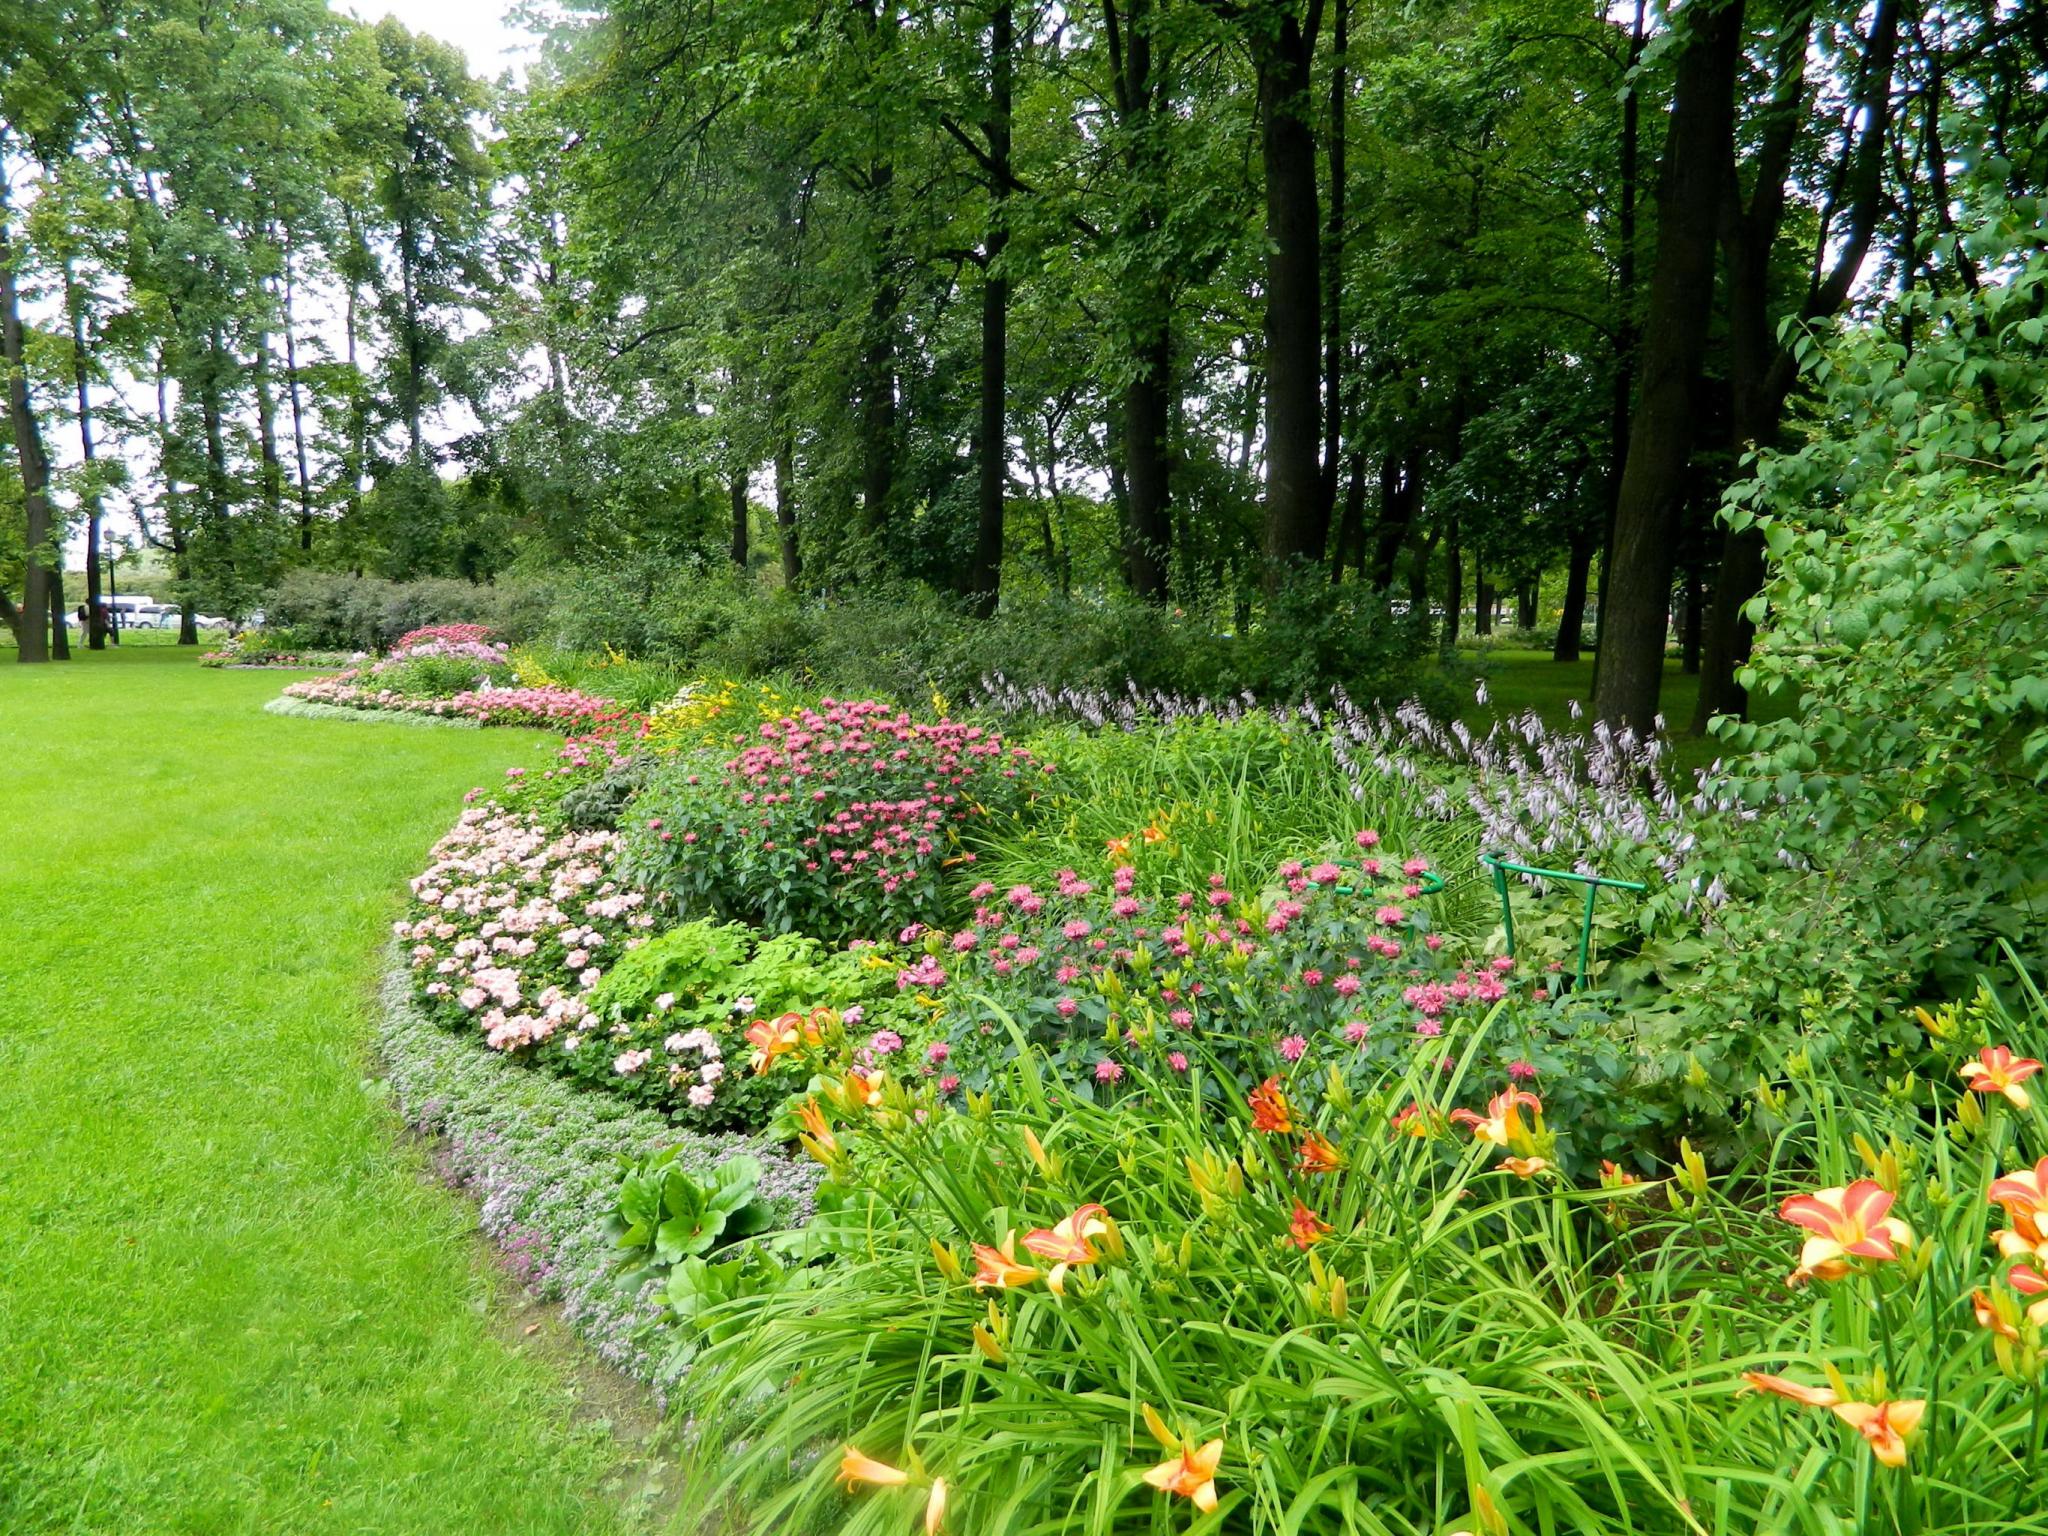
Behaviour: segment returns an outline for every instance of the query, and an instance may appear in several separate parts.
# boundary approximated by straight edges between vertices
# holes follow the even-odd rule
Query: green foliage
[[[622,1160],[617,1205],[610,1227],[625,1266],[620,1285],[635,1292],[648,1280],[690,1259],[700,1259],[773,1227],[778,1213],[758,1192],[763,1168],[755,1158],[743,1155],[728,1157],[701,1178],[677,1160],[677,1148],[672,1147],[636,1160]]]
[[[373,651],[385,651],[404,634],[427,625],[460,622],[484,622],[511,644],[530,636],[547,612],[547,599],[539,589],[515,584],[488,586],[453,580],[392,581],[310,569],[293,571],[265,596],[266,622],[287,627],[299,643],[315,647]]]

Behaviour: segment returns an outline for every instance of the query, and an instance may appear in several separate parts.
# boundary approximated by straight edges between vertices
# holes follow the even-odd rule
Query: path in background
[[[368,1006],[378,955],[402,886],[471,786],[545,760],[549,740],[529,732],[425,730],[276,718],[259,709],[290,674],[202,671],[190,651],[140,648],[30,669],[0,651],[0,1531],[262,1533],[602,1533],[616,1528],[615,1507],[599,1493],[613,1455],[601,1428],[571,1424],[568,1378],[497,1340],[471,1212],[428,1183],[367,1076]]]

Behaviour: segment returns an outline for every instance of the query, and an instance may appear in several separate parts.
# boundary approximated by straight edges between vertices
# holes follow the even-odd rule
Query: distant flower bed
[[[360,665],[367,659],[363,652],[346,652],[299,647],[286,636],[269,635],[260,630],[249,630],[226,638],[219,646],[199,657],[200,666],[215,668],[251,668],[268,667],[284,669],[340,668]]]
[[[637,731],[639,716],[609,700],[562,687],[471,687],[445,696],[413,694],[388,685],[372,671],[358,669],[327,678],[309,679],[286,686],[286,696],[349,709],[422,714],[470,720],[482,725],[541,727],[588,733],[603,729]]]

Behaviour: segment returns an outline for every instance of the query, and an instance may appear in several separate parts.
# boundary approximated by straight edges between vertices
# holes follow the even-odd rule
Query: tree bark
[[[1640,84],[1630,79],[1641,58],[1646,42],[1646,0],[1636,0],[1627,56],[1618,159],[1616,282],[1616,323],[1612,346],[1614,370],[1609,403],[1609,466],[1605,531],[1597,545],[1600,561],[1596,634],[1603,637],[1609,587],[1608,571],[1626,456],[1634,390],[1637,345],[1636,307],[1640,140]],[[1579,622],[1570,627],[1570,656],[1564,655],[1566,628],[1561,624],[1554,659],[1578,661],[1585,592],[1581,591]],[[1593,684],[1597,688],[1602,651],[1596,649]]]
[[[1769,311],[1770,275],[1786,208],[1786,182],[1804,115],[1800,108],[1810,22],[1791,27],[1781,54],[1780,74],[1748,207],[1738,206],[1731,192],[1722,236],[1729,269],[1729,369],[1737,449],[1772,447],[1780,432],[1784,404],[1797,377],[1794,359],[1779,341]],[[1839,192],[1825,204],[1802,321],[1829,317],[1845,302],[1868,252],[1884,202],[1883,168],[1899,33],[1898,0],[1878,0],[1866,46],[1859,92],[1863,125],[1854,142],[1845,146]],[[1760,531],[1726,529],[1702,643],[1699,691],[1691,729],[1704,735],[1715,715],[1744,713],[1748,702],[1735,674],[1747,659],[1755,631],[1745,607],[1762,589],[1767,564]],[[1832,264],[1828,260],[1837,212],[1845,221]]]
[[[1411,449],[1401,457],[1390,452],[1382,458],[1380,469],[1380,511],[1370,578],[1376,589],[1384,592],[1392,587],[1395,567],[1401,548],[1406,544],[1419,500],[1421,459],[1420,450]]]
[[[1696,396],[1711,310],[1722,171],[1732,157],[1737,68],[1741,53],[1744,0],[1728,0],[1718,7],[1693,10],[1675,70],[1672,107],[1660,175],[1658,244],[1648,300],[1641,361],[1641,396],[1630,425],[1628,453],[1617,502],[1594,700],[1595,713],[1608,724],[1648,735],[1657,724],[1673,562],[1673,539],[1690,463]]]
[[[1494,584],[1485,577],[1483,564],[1475,557],[1474,563],[1475,609],[1474,633],[1478,636],[1490,636],[1494,630],[1493,613],[1496,592]]]
[[[1333,545],[1331,575],[1332,585],[1341,584],[1347,559],[1362,575],[1364,560],[1364,536],[1363,519],[1367,478],[1367,457],[1364,447],[1352,448],[1345,478],[1345,489]]]
[[[1589,531],[1575,534],[1569,544],[1566,585],[1558,630],[1553,649],[1553,660],[1560,662],[1577,662],[1581,656],[1581,640],[1587,604],[1589,578],[1595,546],[1594,536]]]
[[[1321,459],[1322,400],[1319,251],[1323,235],[1319,227],[1315,137],[1310,118],[1312,57],[1319,7],[1312,1],[1308,27],[1289,8],[1269,34],[1254,37],[1265,183],[1267,253],[1265,335],[1266,405],[1266,501],[1264,522],[1265,588],[1270,597],[1298,560],[1320,561],[1328,536],[1328,506],[1323,494]]]
[[[794,481],[794,440],[786,426],[778,439],[774,460],[775,509],[785,587],[794,594],[799,588],[802,572]]]
[[[1123,393],[1120,430],[1121,472],[1111,468],[1122,489],[1125,578],[1136,595],[1148,601],[1164,601],[1169,594],[1173,527],[1170,470],[1170,419],[1174,386],[1170,290],[1166,278],[1150,272],[1135,285],[1127,316],[1133,332],[1131,378]],[[1168,98],[1157,77],[1153,47],[1152,0],[1133,0],[1121,16],[1114,0],[1104,0],[1102,10],[1111,63],[1111,92],[1125,146],[1125,167],[1132,193],[1123,227],[1126,240],[1143,245],[1156,237],[1164,216],[1157,201],[1166,180],[1159,139]]]
[[[1516,628],[1524,633],[1534,630],[1538,621],[1538,597],[1539,579],[1531,578],[1518,583],[1515,590],[1516,610]]]
[[[748,474],[744,468],[735,472],[730,483],[731,533],[731,557],[735,566],[743,572],[747,567],[749,556],[749,535]]]
[[[45,549],[54,532],[53,510],[48,496],[49,466],[29,389],[15,260],[4,178],[0,178],[0,368],[5,372],[8,415],[22,487],[25,518],[25,567],[23,599],[17,618],[17,660],[22,663],[43,663],[51,659],[50,636],[53,594],[52,572],[45,563]]]
[[[1446,593],[1445,614],[1441,643],[1442,652],[1447,656],[1455,650],[1461,628],[1464,586],[1462,554],[1459,537],[1459,530],[1454,519],[1448,532],[1448,547],[1446,569]]]
[[[64,296],[72,343],[72,367],[81,455],[87,478],[86,513],[86,643],[90,650],[103,650],[107,642],[107,619],[102,599],[101,548],[103,501],[96,473],[97,455],[90,388],[90,364],[83,303],[71,261],[67,258],[63,267]]]
[[[1348,51],[1348,0],[1334,0],[1328,107],[1328,163],[1329,197],[1322,253],[1323,391],[1324,434],[1321,491],[1321,517],[1326,528],[1334,510],[1342,463],[1344,333],[1342,309],[1347,163]],[[1333,580],[1342,555],[1341,548],[1333,557]]]
[[[286,387],[291,415],[297,482],[296,486],[299,509],[298,544],[302,553],[311,552],[314,521],[307,446],[304,425],[302,393],[295,339],[295,281],[291,249],[287,248],[284,259],[282,320],[286,353]]]
[[[997,0],[989,16],[989,117],[984,129],[989,205],[982,298],[980,404],[977,438],[977,524],[973,554],[964,588],[972,612],[982,618],[992,617],[999,603],[1007,484],[1007,328],[1010,286],[1002,261],[1010,239],[1007,204],[1011,178],[1011,104],[1014,55],[1013,11],[1009,0]]]

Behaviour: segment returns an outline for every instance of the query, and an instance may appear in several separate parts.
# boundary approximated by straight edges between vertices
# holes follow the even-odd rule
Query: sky
[[[508,68],[518,69],[522,54],[532,51],[532,35],[504,18],[514,0],[345,0],[334,7],[372,23],[387,15],[394,16],[409,29],[458,46],[466,54],[473,72],[487,78],[495,78]]]

